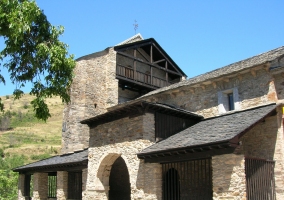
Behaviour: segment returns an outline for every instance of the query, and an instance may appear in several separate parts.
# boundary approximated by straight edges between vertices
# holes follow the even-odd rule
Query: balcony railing
[[[159,78],[155,76],[152,75],[152,79],[151,80],[151,75],[147,73],[145,73],[138,71],[135,72],[133,68],[128,67],[117,64],[116,73],[116,75],[130,80],[131,81],[135,82],[135,81],[149,86],[153,86],[156,88],[164,87],[169,85],[172,84],[169,80],[167,83],[166,79]]]

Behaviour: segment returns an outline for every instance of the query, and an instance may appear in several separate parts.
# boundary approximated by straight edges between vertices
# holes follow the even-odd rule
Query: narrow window
[[[219,114],[225,113],[229,111],[236,110],[240,110],[240,105],[239,101],[238,88],[236,87],[231,89],[220,91],[218,93],[218,108]]]
[[[226,96],[228,96],[228,110],[230,111],[235,109],[234,106],[234,102],[233,93],[230,93]]]
[[[57,181],[57,176],[56,172],[54,173],[48,173],[48,198],[56,198]]]
[[[69,172],[68,175],[68,199],[79,200],[83,199],[82,198],[82,172]]]

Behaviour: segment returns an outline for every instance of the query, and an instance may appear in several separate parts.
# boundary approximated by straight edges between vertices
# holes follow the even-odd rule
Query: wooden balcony
[[[133,83],[139,85],[146,87],[150,89],[156,89],[170,85],[174,83],[175,82],[167,81],[166,80],[166,79],[159,78],[153,75],[145,73],[138,71],[134,71],[134,69],[126,66],[123,66],[119,64],[117,64],[116,71],[116,78]]]
[[[116,56],[116,77],[119,81],[119,86],[123,89],[127,89],[143,93],[173,84],[181,81],[183,77],[187,77],[184,73],[168,55],[153,38],[148,39],[139,41],[118,46],[114,47],[114,49],[117,53]]]

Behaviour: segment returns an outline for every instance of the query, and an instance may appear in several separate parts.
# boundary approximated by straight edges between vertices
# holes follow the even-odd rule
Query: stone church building
[[[284,46],[267,52],[188,79],[186,75],[159,44],[154,38],[144,39],[139,34],[113,47],[77,59],[74,80],[70,89],[71,101],[64,109],[62,131],[62,151],[60,155],[13,169],[19,173],[18,195],[21,200],[27,199],[90,200],[94,199],[101,200],[107,199],[114,200],[146,199],[153,200],[211,200],[279,200],[284,199],[284,153],[283,128],[284,82]]]

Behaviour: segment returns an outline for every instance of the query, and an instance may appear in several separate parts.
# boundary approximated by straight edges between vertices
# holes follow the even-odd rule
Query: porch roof
[[[60,169],[65,169],[65,170],[71,167],[72,170],[77,169],[76,167],[78,167],[87,166],[88,156],[88,148],[84,150],[80,151],[69,154],[65,154],[56,156],[42,160],[22,166],[13,169],[14,172],[21,172],[42,171],[57,171]]]
[[[151,146],[146,148],[137,154],[139,158],[144,159],[156,157],[161,157],[191,153],[195,153],[207,151],[214,149],[219,149],[234,148],[238,146],[239,138],[259,122],[260,122],[268,116],[275,114],[276,104],[272,104],[241,111],[230,112],[226,114],[216,117],[206,119],[174,135]]]
[[[141,115],[145,113],[146,112],[155,112],[155,111],[170,115],[177,116],[185,118],[194,118],[200,120],[204,117],[193,112],[170,105],[166,104],[159,103],[155,103],[144,101],[140,101],[142,100],[137,101],[133,100],[135,101],[130,101],[113,107],[107,112],[103,114],[81,121],[82,124],[94,125],[108,122],[124,117],[132,115]]]

